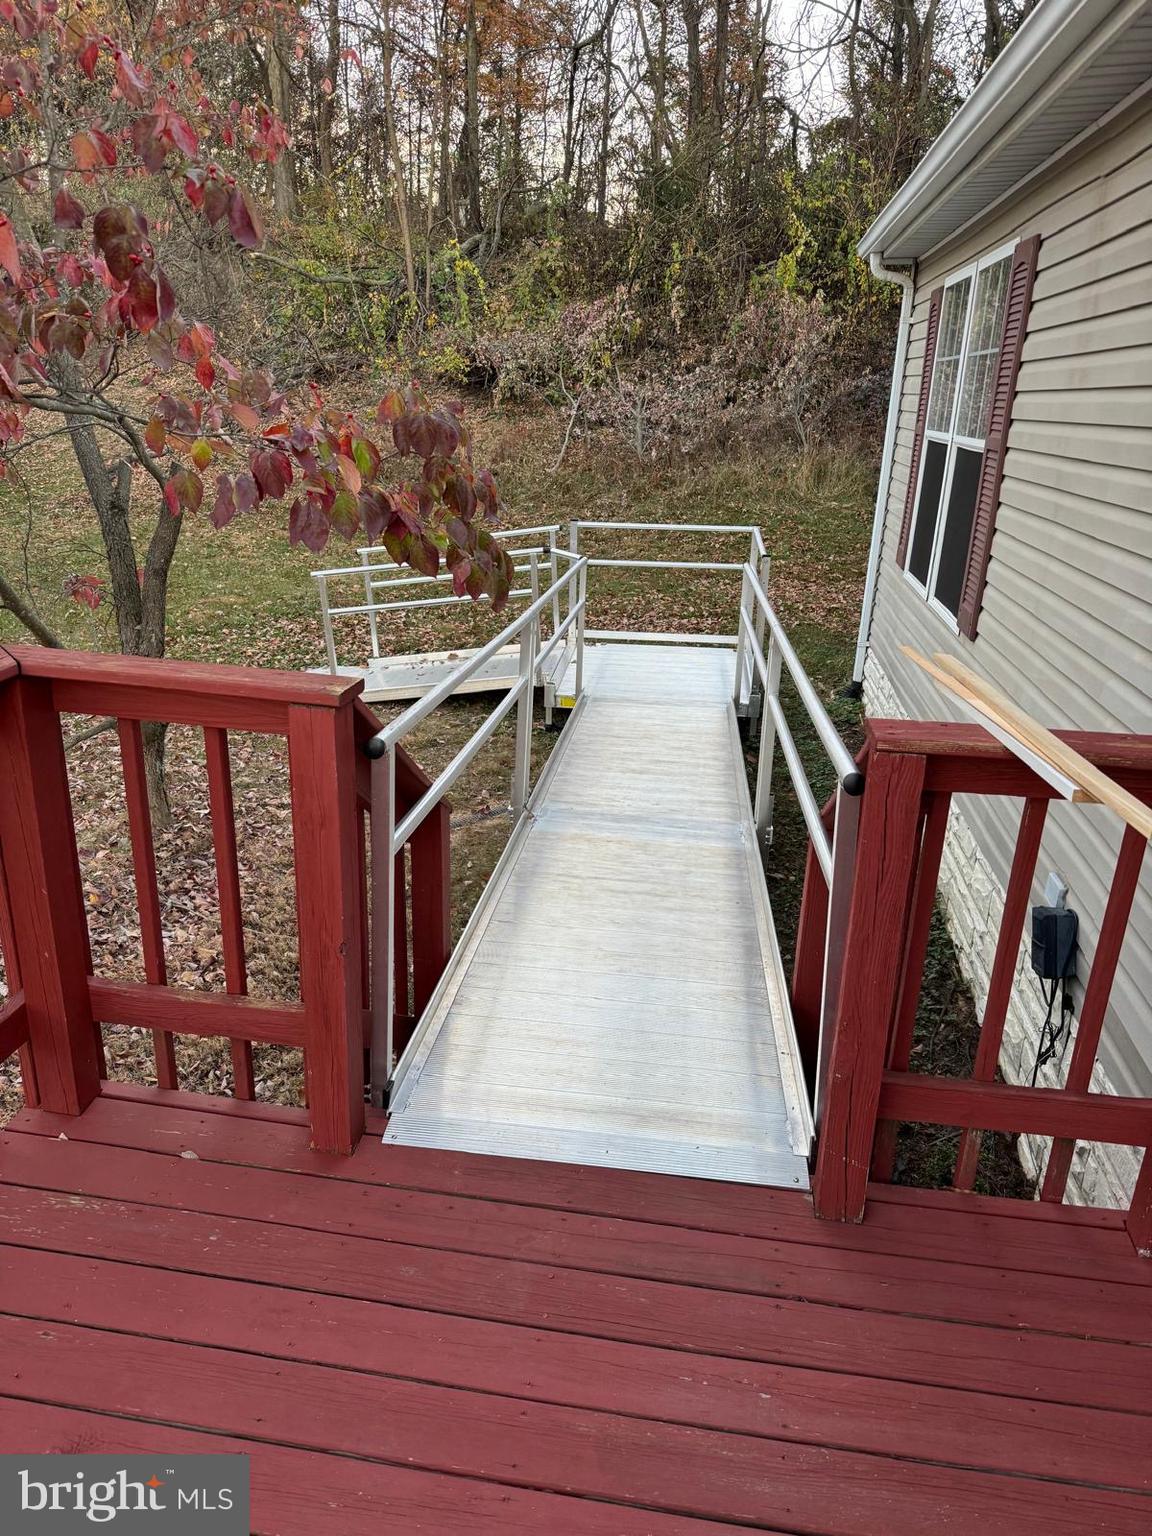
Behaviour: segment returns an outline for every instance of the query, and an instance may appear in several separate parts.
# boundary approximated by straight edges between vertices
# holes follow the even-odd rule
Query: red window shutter
[[[984,594],[1004,470],[1008,436],[1041,239],[1038,234],[1020,242],[1013,253],[1000,348],[990,404],[983,457],[958,620],[960,632],[968,638],[975,639]]]
[[[930,297],[924,356],[905,503],[897,551],[897,560],[900,566],[905,566],[916,498],[919,467],[926,422],[939,323],[944,289],[941,287],[933,291]]]

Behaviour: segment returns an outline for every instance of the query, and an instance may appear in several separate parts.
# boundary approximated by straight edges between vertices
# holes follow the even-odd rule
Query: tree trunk
[[[132,463],[123,457],[110,466],[104,462],[92,420],[80,414],[66,416],[70,441],[95,509],[108,563],[120,647],[123,654],[159,658],[165,654],[168,579],[182,524],[182,517],[173,517],[162,500],[143,566],[139,567],[130,522]],[[153,824],[159,830],[171,825],[172,816],[164,768],[167,728],[163,722],[149,722],[143,728],[145,765]]]
[[[331,88],[326,94],[322,89],[317,118],[319,169],[321,178],[330,185],[334,174],[333,130],[340,59],[341,28],[338,0],[327,0],[326,13],[327,54],[325,64],[326,76]]]
[[[413,300],[416,296],[416,281],[413,247],[409,217],[406,176],[396,125],[393,95],[393,39],[389,0],[380,0],[379,11],[381,25],[379,36],[382,70],[383,109],[391,163],[394,199],[405,264],[406,290]]]
[[[483,229],[481,185],[479,106],[479,81],[480,47],[476,0],[469,0],[466,16],[466,71],[464,117],[461,135],[459,166],[462,185],[462,201],[466,224],[471,233],[481,233]]]
[[[269,38],[268,53],[268,77],[272,107],[290,132],[293,118],[292,105],[292,83],[288,63],[288,41],[278,33]],[[282,218],[292,218],[296,216],[298,205],[293,154],[286,153],[279,156],[272,167],[272,183],[273,201],[276,214]]]

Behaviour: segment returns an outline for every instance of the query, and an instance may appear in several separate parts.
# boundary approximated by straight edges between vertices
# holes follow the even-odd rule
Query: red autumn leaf
[[[13,282],[18,285],[22,280],[22,270],[15,232],[9,217],[0,213],[0,265],[7,271]]]
[[[210,518],[214,527],[220,529],[227,525],[238,513],[232,482],[228,476],[222,476],[218,483],[217,494]]]
[[[163,131],[165,135],[176,148],[189,159],[195,157],[199,150],[199,142],[197,136],[185,118],[179,114],[170,112],[162,118]]]
[[[342,453],[336,453],[335,458],[337,467],[346,488],[357,495],[362,487],[362,476],[360,470],[353,459]]]
[[[156,274],[159,315],[161,321],[167,321],[172,319],[176,312],[176,301],[174,293],[167,277],[162,269],[156,268]]]
[[[156,280],[141,267],[136,267],[129,280],[128,297],[133,323],[142,334],[146,334],[158,324],[159,312]]]
[[[198,381],[205,390],[211,390],[215,382],[215,369],[209,356],[200,357],[195,366],[195,375]]]
[[[53,208],[53,219],[56,227],[75,230],[83,227],[85,216],[83,207],[69,192],[63,184],[56,193]]]
[[[245,471],[235,476],[234,493],[238,511],[245,512],[252,510],[257,504],[259,500],[259,492],[255,479],[251,473]]]
[[[381,400],[377,409],[377,420],[380,425],[392,424],[405,413],[406,405],[404,397],[400,391],[394,389]]]
[[[78,55],[78,62],[81,69],[89,80],[94,79],[96,66],[99,55],[99,42],[92,37]]]
[[[229,405],[229,410],[239,425],[249,432],[257,432],[260,424],[260,416],[251,406],[239,401],[231,401]]]
[[[102,600],[102,589],[105,584],[103,579],[90,575],[73,574],[65,581],[65,593],[74,600],[93,610],[98,608]]]
[[[246,249],[257,249],[263,242],[263,230],[259,216],[242,189],[238,187],[233,190],[228,207],[229,227],[236,242]]]
[[[204,214],[210,225],[214,226],[228,215],[230,202],[230,195],[226,186],[218,180],[210,179],[205,185],[203,207]]]
[[[131,105],[139,107],[144,105],[148,88],[148,83],[144,75],[125,52],[119,51],[116,55],[116,84],[121,94]]]

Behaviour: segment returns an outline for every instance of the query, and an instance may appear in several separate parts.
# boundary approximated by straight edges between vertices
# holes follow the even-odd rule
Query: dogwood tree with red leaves
[[[62,416],[104,535],[121,646],[129,654],[163,654],[168,573],[184,517],[205,514],[218,529],[270,502],[283,508],[290,540],[318,553],[332,534],[382,543],[395,560],[430,576],[447,567],[457,591],[503,603],[510,588],[510,563],[489,530],[498,510],[492,475],[476,468],[459,406],[434,406],[416,386],[391,391],[368,423],[311,389],[303,403],[290,401],[268,373],[224,354],[211,327],[185,315],[159,257],[160,237],[178,221],[199,220],[251,251],[264,240],[259,204],[244,177],[289,150],[283,124],[261,103],[216,102],[197,66],[195,37],[250,39],[292,22],[281,0],[165,4],[130,39],[103,31],[102,12],[75,0],[0,0],[0,26],[7,31],[7,54],[0,63],[0,194],[0,418],[0,475],[34,441],[34,422]],[[157,520],[146,552],[138,560],[127,515],[136,465],[156,482]],[[0,599],[50,644],[53,637],[1,577]],[[98,606],[105,584],[96,577],[75,576],[69,589],[78,602]],[[123,386],[125,368],[143,359],[146,409]]]

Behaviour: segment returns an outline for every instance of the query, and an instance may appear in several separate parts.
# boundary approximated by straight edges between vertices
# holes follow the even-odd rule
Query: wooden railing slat
[[[1066,1080],[1066,1090],[1075,1093],[1087,1093],[1095,1065],[1104,1020],[1148,842],[1142,831],[1127,825],[1123,837],[1081,1007],[1080,1017]],[[1056,1202],[1062,1201],[1076,1141],[1067,1138],[1056,1141],[1051,1148],[1041,1189],[1041,1199]]]
[[[151,816],[148,799],[141,723],[134,719],[120,719],[118,726],[140,927],[145,976],[150,985],[165,986],[167,978]],[[152,1030],[158,1087],[173,1089],[179,1086],[173,1039],[167,1031],[156,1029]]]
[[[941,863],[951,804],[951,795],[944,793],[926,796],[928,803],[918,861],[894,1024],[888,1052],[888,1067],[895,1070],[906,1070],[910,1058]],[[891,1179],[894,1165],[897,1126],[895,1121],[883,1121],[879,1124],[873,1155],[872,1178],[885,1183]]]
[[[227,732],[217,727],[204,727],[204,736],[211,822],[217,883],[226,989],[231,996],[245,996],[248,989],[231,767]],[[253,1100],[255,1091],[251,1042],[243,1040],[230,1040],[230,1050],[234,1096]]]
[[[419,1019],[427,1007],[448,963],[452,950],[451,927],[450,813],[446,804],[441,802],[414,833],[411,843],[411,877],[413,980],[411,1012],[414,1019]]]
[[[994,1078],[999,1061],[1007,1015],[1015,977],[1018,954],[1047,815],[1048,801],[1034,798],[1025,801],[1012,863],[972,1074],[974,1080],[986,1082]],[[955,1188],[970,1191],[974,1186],[983,1139],[978,1132],[966,1131],[960,1142],[953,1182]]]

